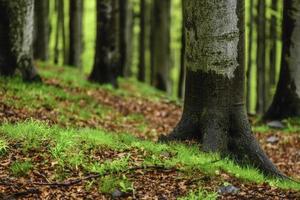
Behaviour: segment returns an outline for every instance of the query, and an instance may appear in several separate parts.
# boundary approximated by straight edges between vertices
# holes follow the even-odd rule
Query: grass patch
[[[200,188],[199,190],[198,188],[198,190],[194,192],[190,192],[186,197],[179,198],[178,200],[213,200],[217,199],[218,195],[217,193],[211,192],[206,191]]]
[[[32,163],[29,161],[17,161],[13,163],[10,167],[10,171],[13,176],[18,177],[26,176],[28,175],[30,171],[33,167]]]

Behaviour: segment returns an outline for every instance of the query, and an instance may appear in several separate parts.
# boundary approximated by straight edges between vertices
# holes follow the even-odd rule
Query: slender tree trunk
[[[181,42],[181,51],[180,68],[179,76],[178,89],[178,97],[182,99],[184,87],[185,73],[185,60],[184,62],[185,54],[185,31],[184,24],[182,21],[182,28],[181,33],[182,31]],[[182,5],[182,14],[183,16],[184,9]],[[182,4],[183,6],[183,1],[185,0],[182,0]]]
[[[270,58],[270,85],[274,86],[276,83],[276,73],[277,47],[277,38],[278,40],[277,31],[277,17],[276,15],[272,15],[271,19],[270,30],[270,41],[271,45]],[[277,12],[278,12],[278,1],[276,0],[272,0],[272,9],[274,13]]]
[[[117,87],[117,79],[119,62],[119,25],[118,0],[97,0],[97,28],[96,47],[96,51],[94,61],[94,66],[91,74],[89,80],[97,82],[101,84],[109,83],[116,87]]]
[[[146,10],[146,4],[145,0],[140,0],[140,24],[139,43],[139,55],[138,74],[138,80],[142,82],[145,82],[146,75],[145,62],[145,53],[146,45],[145,36],[146,32],[145,28],[146,28],[145,24]]]
[[[153,5],[152,17],[151,30],[151,81],[152,85],[159,89],[164,91],[168,91],[170,87],[169,73],[170,69],[170,10],[170,0],[154,0]]]
[[[266,9],[265,0],[258,0],[258,6],[257,27],[257,31],[258,35],[257,42],[257,102],[256,109],[257,113],[262,114],[266,109],[266,97],[265,99],[266,91],[266,83],[265,78],[266,72],[265,74],[266,68],[266,63],[265,54],[266,44],[265,40],[266,40],[265,34],[266,30],[266,15],[265,11]]]
[[[239,160],[248,159],[252,164],[260,169],[266,174],[276,176],[283,176],[267,157],[252,134],[251,129],[247,117],[244,101],[244,70],[245,66],[244,25],[244,1],[234,0],[220,0],[216,1],[206,0],[185,0],[184,5],[186,37],[186,60],[187,74],[184,107],[182,118],[174,130],[169,136],[161,138],[163,140],[174,140],[197,139],[202,145],[203,151],[218,152],[224,155],[232,155]]]
[[[133,25],[133,15],[132,4],[130,0],[119,0],[120,14],[120,75],[123,76],[127,77],[131,75],[131,69],[132,59],[132,45]]]
[[[63,59],[63,63],[66,65],[68,62],[67,52],[66,43],[67,45],[66,41],[66,37],[65,22],[65,11],[64,0],[59,0],[60,6],[59,5],[60,18],[59,20],[61,28],[62,40]]]
[[[251,82],[252,78],[251,74],[252,66],[252,51],[253,35],[254,15],[253,11],[254,5],[254,0],[250,0],[249,11],[250,16],[249,23],[249,34],[248,51],[248,61],[247,65],[248,67],[246,77],[247,75],[247,85],[246,83],[247,91],[247,99],[246,103],[247,107],[247,111],[250,112],[251,108]]]
[[[60,8],[59,8],[61,4],[60,5],[60,0],[55,0],[55,10],[57,18],[56,19],[55,41],[54,50],[54,63],[57,64],[58,64],[59,60],[59,40],[60,26],[60,22],[59,22],[61,17],[60,12]]]
[[[49,56],[49,41],[50,31],[49,10],[49,0],[35,0],[35,10],[34,8],[35,16],[35,29],[34,31],[35,35],[34,42],[34,49],[33,47],[34,53],[34,58],[39,60],[46,61],[48,60]]]
[[[14,74],[16,70],[20,71],[24,80],[27,81],[39,81],[41,80],[34,66],[33,61],[33,53],[32,49],[33,41],[34,15],[34,0],[23,0],[15,1],[5,0],[1,0],[0,3],[1,16],[0,23],[0,42],[1,46],[0,55],[0,74],[2,75],[9,76]]]
[[[297,0],[291,0],[289,1],[284,1],[283,28],[283,35],[282,42],[283,40],[282,55],[281,68],[279,80],[274,98],[272,104],[267,112],[264,117],[266,120],[273,119],[281,119],[289,117],[300,116],[300,50],[300,2]]]
[[[83,22],[82,24],[83,16],[83,0],[71,0],[69,1],[70,5],[70,10],[69,14],[70,14],[69,28],[70,32],[69,37],[69,54],[68,65],[79,67],[81,67],[81,55],[83,50],[82,45],[83,47],[83,33],[82,28]]]

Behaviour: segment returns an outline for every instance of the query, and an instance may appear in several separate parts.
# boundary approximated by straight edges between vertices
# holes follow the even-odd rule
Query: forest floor
[[[51,67],[40,63],[40,69],[43,79],[43,84],[25,84],[18,78],[0,79],[0,199],[162,199],[300,199],[300,184],[292,181],[284,181],[267,178],[251,167],[240,167],[228,159],[222,159],[217,155],[202,153],[196,143],[178,144],[162,144],[155,142],[160,135],[169,133],[180,118],[182,110],[181,104],[178,100],[169,98],[164,94],[144,84],[139,83],[134,80],[120,80],[120,88],[116,90],[108,86],[101,86],[91,83],[77,70],[65,67]],[[296,180],[300,181],[300,119],[291,119],[281,122],[274,122],[268,125],[260,124],[252,117],[253,130],[265,151],[282,172]],[[269,126],[275,126],[281,129],[273,129]]]

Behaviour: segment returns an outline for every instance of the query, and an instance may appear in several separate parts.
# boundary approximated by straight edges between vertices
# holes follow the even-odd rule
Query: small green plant
[[[217,199],[218,195],[217,193],[211,192],[210,192],[203,190],[201,188],[199,189],[198,190],[194,192],[190,192],[186,197],[179,198],[179,200],[213,200]]]
[[[29,172],[33,167],[32,163],[29,161],[17,161],[15,162],[11,165],[10,170],[13,176],[19,177],[28,175]]]
[[[133,183],[129,181],[125,175],[121,176],[123,177],[107,176],[105,176],[105,177],[101,179],[100,188],[99,188],[102,193],[111,193],[117,189],[125,193],[128,193],[133,191]]]
[[[7,152],[8,146],[5,140],[0,139],[0,156],[5,154]]]

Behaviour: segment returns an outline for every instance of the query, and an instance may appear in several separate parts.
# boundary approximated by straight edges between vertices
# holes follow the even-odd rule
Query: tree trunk
[[[252,66],[252,51],[253,35],[254,15],[253,11],[254,5],[254,0],[250,0],[249,9],[250,18],[249,19],[249,34],[248,51],[248,60],[247,67],[248,65],[247,72],[247,82],[246,86],[247,90],[247,98],[246,102],[247,108],[247,112],[250,112],[251,108],[251,82],[252,78],[251,74]]]
[[[119,0],[120,14],[120,66],[120,75],[123,76],[127,77],[131,75],[132,56],[132,45],[133,25],[133,12],[132,5],[130,0]]]
[[[146,72],[145,65],[145,56],[146,40],[145,42],[146,36],[146,27],[145,23],[146,13],[146,4],[145,0],[140,0],[140,24],[139,43],[139,55],[138,74],[138,80],[142,82],[145,82],[145,76]]]
[[[96,51],[94,61],[94,66],[91,74],[89,80],[97,82],[101,84],[109,83],[116,87],[117,87],[117,80],[119,61],[119,25],[118,0],[97,0],[97,26],[96,47]]]
[[[289,1],[284,1],[283,28],[283,35],[282,42],[283,40],[282,55],[281,68],[279,80],[274,98],[272,104],[267,112],[264,117],[266,119],[281,119],[289,117],[300,116],[300,50],[300,17],[299,19],[300,11],[300,2],[296,0],[291,0]]]
[[[82,45],[83,47],[83,33],[82,29],[83,11],[83,0],[71,0],[69,1],[70,5],[70,9],[69,13],[70,15],[69,28],[70,32],[69,37],[69,54],[68,65],[74,66],[77,67],[81,67],[81,55],[83,50]]]
[[[34,34],[35,32],[34,42],[34,49],[33,47],[34,54],[34,58],[43,61],[47,61],[49,57],[49,41],[50,31],[49,10],[49,0],[35,0],[35,10],[34,8],[35,15],[34,13],[35,19],[35,27]]]
[[[57,64],[58,64],[59,60],[59,40],[60,26],[60,22],[61,14],[60,10],[62,9],[58,8],[61,6],[60,0],[55,0],[55,10],[57,18],[56,19],[55,41],[54,48],[54,63]]]
[[[185,35],[184,31],[185,31],[184,27],[184,23],[182,21],[182,26],[181,35],[182,33],[181,40],[181,50],[180,67],[179,77],[178,88],[178,97],[182,99],[184,86],[185,72],[185,63],[184,59],[185,55]],[[182,5],[182,15],[183,15],[184,10]],[[182,0],[182,4],[183,5],[183,1],[185,0]]]
[[[34,11],[34,0],[23,0],[15,1],[5,0],[1,0],[0,3],[1,16],[0,23],[0,43],[1,47],[0,54],[0,74],[8,76],[15,74],[16,69],[20,71],[24,80],[27,81],[40,81],[40,78],[34,66],[33,61],[33,54],[32,49],[33,41]]]
[[[277,51],[277,29],[277,16],[273,14],[271,18],[270,31],[270,41],[271,45],[270,58],[270,85],[274,86],[276,83],[276,69]],[[272,9],[274,13],[278,12],[278,1],[276,0],[272,0]]]
[[[169,91],[170,88],[169,83],[170,60],[170,8],[171,4],[170,0],[154,0],[153,5],[152,15],[151,32],[151,81],[152,85],[161,90],[165,91]]]
[[[224,155],[232,155],[239,161],[248,158],[251,163],[268,175],[283,176],[272,163],[260,147],[257,141],[251,132],[251,128],[248,121],[244,101],[244,73],[245,63],[244,58],[245,54],[244,45],[244,1],[234,0],[221,0],[217,1],[205,0],[184,0],[184,18],[186,42],[186,53],[185,55],[187,72],[185,98],[182,118],[174,130],[169,136],[160,138],[163,140],[174,140],[197,139],[202,145],[203,150],[209,152],[218,152]]]
[[[265,54],[266,44],[265,39],[266,39],[265,35],[266,27],[266,14],[265,9],[266,11],[266,5],[265,0],[258,0],[258,6],[257,27],[257,35],[258,33],[257,42],[257,102],[256,109],[257,113],[262,114],[266,109],[266,97],[265,99],[266,91],[266,83],[265,79],[266,63]]]

